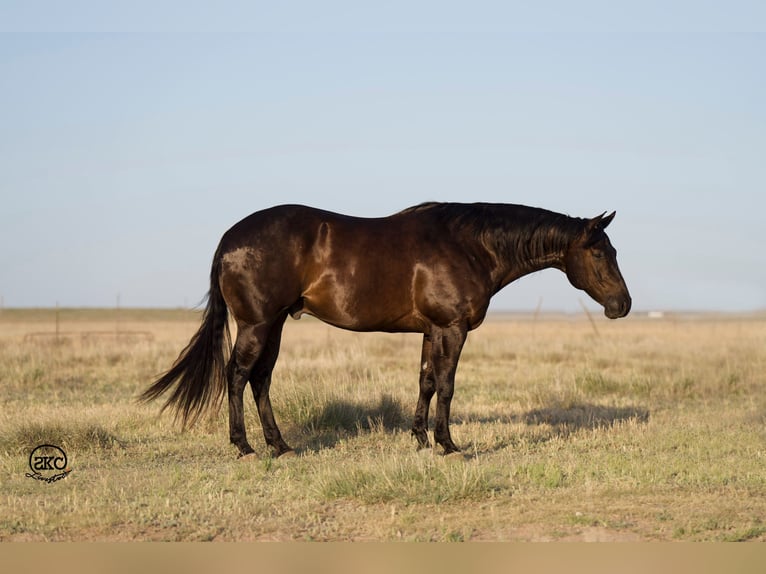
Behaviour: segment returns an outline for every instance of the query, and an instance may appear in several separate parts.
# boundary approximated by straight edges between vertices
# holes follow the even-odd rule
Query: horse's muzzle
[[[615,298],[608,300],[604,306],[606,318],[613,319],[621,318],[627,316],[631,309],[632,303],[630,296]]]

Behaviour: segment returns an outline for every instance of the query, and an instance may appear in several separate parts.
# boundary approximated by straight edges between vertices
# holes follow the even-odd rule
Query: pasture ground
[[[272,387],[272,401],[285,438],[301,456],[273,461],[265,447],[252,400],[247,400],[247,427],[258,456],[244,463],[228,443],[226,410],[182,433],[169,414],[159,415],[160,404],[140,405],[134,399],[158,374],[169,367],[198,325],[199,313],[179,310],[60,310],[60,336],[43,335],[25,339],[27,332],[54,332],[54,311],[3,309],[0,314],[0,541],[266,540],[560,541],[766,541],[766,316],[671,316],[658,321],[635,316],[617,321],[596,318],[597,333],[584,316],[493,316],[468,338],[459,367],[452,414],[452,436],[467,456],[464,461],[416,450],[409,429],[417,395],[420,336],[401,334],[353,334],[307,319],[288,321]],[[72,472],[66,479],[49,484],[26,477],[31,449],[49,442],[65,449]],[[154,337],[132,336],[125,331],[150,332]],[[107,331],[98,336],[81,336],[83,331]]]

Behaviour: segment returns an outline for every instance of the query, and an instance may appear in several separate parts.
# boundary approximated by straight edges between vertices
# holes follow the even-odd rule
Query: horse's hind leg
[[[261,422],[263,432],[266,443],[273,448],[275,458],[292,451],[283,439],[274,417],[269,395],[272,374],[279,352],[282,330],[287,315],[282,315],[272,326],[263,350],[251,372],[250,379],[251,387]]]
[[[255,452],[247,440],[244,422],[243,393],[253,369],[262,354],[268,333],[268,328],[261,326],[255,326],[239,324],[237,336],[227,368],[229,417],[230,442],[236,446],[239,452],[239,457]]]

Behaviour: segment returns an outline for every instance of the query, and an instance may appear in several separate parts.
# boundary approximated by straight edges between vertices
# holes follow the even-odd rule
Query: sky
[[[748,311],[766,309],[766,73],[766,4],[754,2],[534,2],[217,2],[100,2],[34,3],[11,1],[0,6],[0,294],[2,306],[115,306],[152,307],[197,306],[208,289],[211,258],[222,233],[247,214],[280,203],[300,203],[360,216],[383,216],[423,201],[480,201],[529,204],[583,218],[617,210],[608,232],[637,310]],[[555,270],[547,270],[510,284],[493,299],[493,310],[580,311],[580,299],[592,309],[599,307]]]

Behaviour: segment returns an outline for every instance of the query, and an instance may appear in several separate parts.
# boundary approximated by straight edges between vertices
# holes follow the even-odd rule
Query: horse
[[[461,451],[451,438],[449,421],[457,364],[468,333],[483,323],[492,296],[515,279],[549,267],[564,271],[570,283],[603,306],[607,318],[615,319],[627,316],[633,303],[617,263],[616,252],[605,232],[616,213],[588,218],[577,218],[535,207],[509,204],[428,202],[379,218],[359,218],[299,205],[282,205],[255,212],[235,224],[223,235],[213,257],[207,301],[200,327],[172,366],[139,396],[148,402],[170,391],[161,412],[170,406],[186,428],[207,411],[221,407],[225,393],[228,399],[230,441],[241,457],[255,453],[247,439],[243,411],[243,390],[249,381],[265,439],[274,457],[295,454],[282,437],[273,413],[269,394],[272,373],[279,353],[282,330],[288,315],[297,320],[305,313],[333,326],[352,331],[410,332],[423,334],[418,398],[411,429],[418,449],[429,448],[428,421],[431,398],[437,394],[433,438],[446,455]],[[233,348],[228,324],[230,315],[237,326]]]

